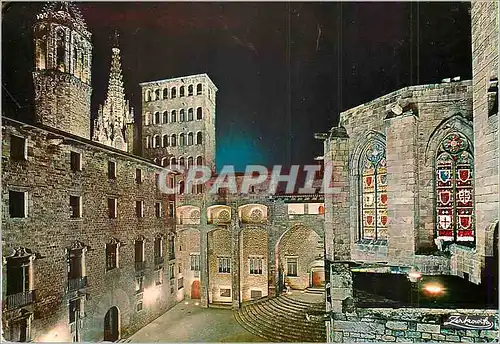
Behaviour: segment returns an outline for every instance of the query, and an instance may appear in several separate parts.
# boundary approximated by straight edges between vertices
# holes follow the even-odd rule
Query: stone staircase
[[[249,304],[243,305],[241,309],[235,313],[236,320],[248,331],[259,336],[268,341],[273,342],[326,342],[326,332],[325,323],[322,316],[325,311],[325,306],[324,302],[318,302],[312,303],[295,299],[291,296],[287,295],[283,295],[276,298],[269,298]]]

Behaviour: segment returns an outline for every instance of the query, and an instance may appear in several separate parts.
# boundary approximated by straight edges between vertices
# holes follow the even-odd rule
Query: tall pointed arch
[[[474,169],[473,151],[470,143],[464,135],[458,132],[453,132],[444,137],[436,152],[435,169],[436,234],[437,238],[448,242],[475,243],[473,195],[473,173]]]

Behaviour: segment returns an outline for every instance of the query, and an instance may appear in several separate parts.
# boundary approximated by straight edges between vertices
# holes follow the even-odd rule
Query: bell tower
[[[35,117],[37,123],[52,127],[85,138],[90,139],[91,87],[91,61],[92,55],[91,34],[88,30],[81,14],[74,4],[67,2],[53,2],[46,5],[37,17],[34,25],[35,65],[33,75],[35,90]]]

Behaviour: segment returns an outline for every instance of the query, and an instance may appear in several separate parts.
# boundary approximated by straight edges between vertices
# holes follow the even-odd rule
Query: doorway
[[[111,341],[113,342],[118,340],[120,336],[119,329],[120,325],[119,312],[118,308],[115,306],[109,309],[106,314],[104,320],[104,341]]]
[[[191,289],[191,299],[200,299],[200,281],[198,280],[196,280],[192,282]]]

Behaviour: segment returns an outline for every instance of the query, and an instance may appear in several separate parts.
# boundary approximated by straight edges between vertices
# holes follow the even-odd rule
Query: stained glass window
[[[383,144],[375,141],[370,144],[365,151],[362,158],[362,218],[361,231],[360,235],[362,239],[384,240],[387,239],[387,225],[388,221],[387,210],[387,172],[385,148]]]
[[[451,242],[474,242],[473,191],[472,179],[473,177],[473,156],[471,153],[471,148],[466,138],[462,135],[458,133],[450,133],[442,142],[439,148],[436,159],[436,227],[438,239]]]

